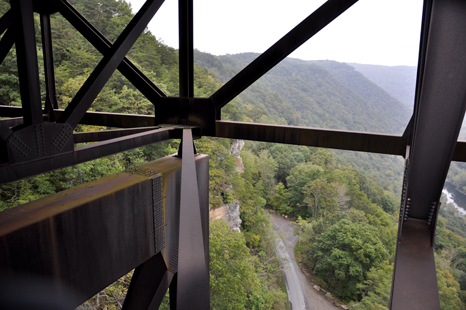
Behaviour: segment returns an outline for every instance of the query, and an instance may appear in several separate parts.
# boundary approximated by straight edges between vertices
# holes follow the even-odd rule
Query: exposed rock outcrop
[[[228,223],[231,230],[236,231],[240,231],[241,220],[240,217],[240,213],[239,209],[240,207],[239,203],[236,201],[229,204],[226,204],[214,209],[209,210],[209,216],[215,220],[222,219]]]
[[[244,140],[236,140],[231,146],[230,150],[228,151],[232,154],[236,155],[237,161],[237,167],[235,171],[242,173],[244,172],[244,167],[242,159],[240,155],[241,153],[241,149],[243,148],[245,143]]]

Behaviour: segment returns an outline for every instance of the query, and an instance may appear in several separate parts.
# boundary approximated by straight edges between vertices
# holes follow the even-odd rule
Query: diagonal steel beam
[[[12,22],[12,14],[11,10],[8,10],[0,19],[0,35],[2,34],[11,26]]]
[[[11,49],[15,41],[15,35],[13,30],[12,29],[8,29],[2,38],[0,42],[0,64],[1,64]]]
[[[160,252],[136,268],[133,275],[123,306],[122,310],[137,310],[158,309],[173,278],[173,273],[168,270],[161,252]]]
[[[194,98],[194,56],[193,52],[194,48],[193,43],[193,0],[179,0],[179,83],[180,97],[185,97]]]
[[[108,53],[112,47],[112,43],[67,1],[62,1],[60,7],[60,13],[101,53],[104,55]],[[158,101],[160,97],[167,97],[164,93],[130,61],[125,57],[118,67],[118,70],[150,101],[154,104]]]
[[[213,101],[218,111],[229,102],[271,69],[282,60],[335,19],[353,5],[358,0],[329,0],[298,25],[240,72],[210,97]]]
[[[24,123],[27,125],[42,123],[42,108],[40,88],[39,75],[36,47],[36,42],[34,25],[33,4],[33,0],[19,0],[11,2],[11,6],[14,17],[14,26],[16,41],[17,62],[20,86],[21,99],[23,108]]]
[[[191,129],[183,129],[182,150],[181,190],[180,205],[180,222],[178,266],[178,271],[176,277],[176,288],[175,292],[176,298],[176,309],[210,309],[208,257],[205,250],[208,246],[202,224],[201,206],[199,196],[193,145],[193,141]]]
[[[138,12],[115,42],[110,52],[106,54],[65,110],[63,114],[58,121],[60,123],[68,123],[73,129],[77,126],[84,115],[115,70],[116,70],[125,56],[162,4],[164,0],[148,0]]]

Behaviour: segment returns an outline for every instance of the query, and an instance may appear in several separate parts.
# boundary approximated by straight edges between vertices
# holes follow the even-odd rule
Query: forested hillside
[[[231,231],[226,223],[218,220],[210,222],[210,276],[212,309],[286,309],[288,303],[282,276],[281,262],[277,259],[267,209],[276,211],[295,219],[299,225],[300,242],[296,250],[322,286],[355,309],[387,309],[393,267],[401,174],[403,170],[403,159],[373,154],[324,150],[308,147],[247,141],[241,152],[244,172],[237,172],[237,159],[230,151],[232,140],[203,137],[195,142],[199,152],[210,155],[209,188],[210,209],[228,203],[239,201],[242,222],[241,232]],[[222,119],[378,132],[399,133],[408,121],[409,110],[349,66],[334,62],[306,62],[288,58],[223,109]],[[124,170],[138,164],[177,152],[178,140],[153,145],[0,186],[0,211],[58,192],[103,176]],[[60,108],[65,108],[102,57],[63,17],[55,14],[52,19],[57,94]],[[463,238],[466,225],[449,207],[442,211],[437,234],[436,254],[438,259],[439,288],[443,309],[463,309],[466,298],[466,244]],[[127,56],[168,95],[178,96],[178,51],[158,41],[149,31],[145,31]],[[195,52],[195,96],[209,96],[257,55],[249,54],[218,56]],[[92,110],[125,113],[154,114],[153,105],[117,71],[92,105]],[[69,0],[112,42],[132,18],[130,6],[123,0]],[[0,67],[0,104],[20,105],[15,53],[13,49]],[[130,273],[86,303],[85,309],[119,309],[130,279]],[[0,0],[0,15],[10,8],[7,1]],[[36,31],[39,62],[41,68],[40,32]],[[95,130],[95,127],[81,125],[77,131]],[[161,307],[168,310],[168,297]]]
[[[411,109],[414,105],[415,89],[417,71],[417,67],[413,66],[386,66],[349,63],[354,68],[376,84]]]

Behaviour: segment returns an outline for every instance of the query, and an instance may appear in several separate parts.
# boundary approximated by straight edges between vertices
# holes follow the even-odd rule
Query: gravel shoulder
[[[337,307],[327,300],[324,295],[315,290],[308,281],[296,262],[294,254],[294,248],[297,242],[297,236],[294,235],[293,228],[294,225],[289,220],[277,215],[270,214],[270,220],[276,229],[276,231],[282,240],[290,258],[290,262],[297,275],[297,279],[289,279],[286,281],[299,281],[304,297],[305,305],[305,309],[310,310],[331,310],[342,309]]]

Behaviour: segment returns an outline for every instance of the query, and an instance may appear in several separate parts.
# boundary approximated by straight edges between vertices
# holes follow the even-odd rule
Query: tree
[[[282,183],[280,183],[275,186],[275,192],[272,196],[269,201],[269,205],[275,210],[281,212],[279,213],[288,214],[290,211],[291,213],[291,209],[288,205],[288,193],[285,187]]]
[[[315,218],[320,215],[321,217],[327,213],[334,211],[337,205],[337,199],[338,193],[335,187],[322,178],[319,178],[314,180],[309,181],[305,186],[303,190],[305,198],[304,201],[311,212],[311,216]]]
[[[306,184],[310,181],[317,179],[323,175],[324,171],[321,167],[308,163],[302,163],[292,168],[291,171],[290,176],[287,177],[287,183],[289,191],[289,200],[290,206],[294,209],[294,213],[298,215],[308,215],[307,205],[304,201],[305,195],[303,191]]]
[[[352,309],[377,310],[388,310],[389,305],[393,271],[393,264],[389,264],[387,260],[378,268],[372,267],[367,275],[367,280],[357,286],[362,290],[363,298],[359,303],[352,304]]]
[[[370,225],[363,223],[356,224],[352,223],[348,220],[344,219],[329,228],[317,238],[315,242],[312,246],[310,256],[314,263],[314,274],[323,279],[334,289],[336,295],[345,300],[356,300],[358,296],[358,292],[357,285],[367,279],[367,274],[372,267],[376,267],[386,259],[388,255],[382,243]]]
[[[259,288],[259,281],[255,272],[249,252],[243,234],[236,232],[230,230],[227,223],[221,220],[210,221],[210,242],[209,246],[210,260],[211,309],[244,309],[250,295]]]

